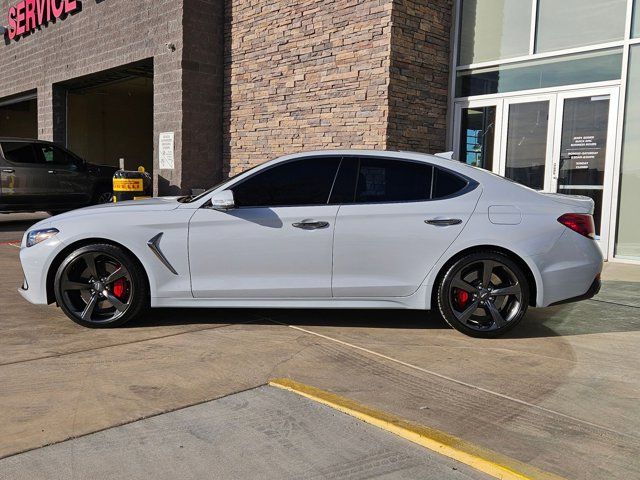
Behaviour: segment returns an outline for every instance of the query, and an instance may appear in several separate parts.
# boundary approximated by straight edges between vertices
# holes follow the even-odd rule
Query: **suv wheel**
[[[56,273],[54,286],[57,303],[69,318],[80,325],[93,328],[100,328],[120,326],[138,316],[148,305],[148,288],[144,272],[129,256],[118,247],[107,244],[95,244],[82,247],[71,253],[62,263]]]
[[[94,203],[97,204],[102,204],[111,203],[113,200],[113,193],[110,191],[105,191],[100,191],[95,195],[95,199]]]
[[[455,262],[448,270],[440,283],[438,290],[438,305],[441,313],[447,323],[461,332],[474,337],[491,338],[498,337],[515,327],[525,315],[529,302],[529,286],[525,275],[521,268],[506,255],[496,252],[481,252],[468,255]]]

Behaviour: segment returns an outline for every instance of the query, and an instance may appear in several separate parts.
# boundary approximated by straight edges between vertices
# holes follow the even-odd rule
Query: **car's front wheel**
[[[457,260],[447,271],[439,284],[438,293],[438,305],[442,315],[449,325],[465,334],[476,337],[491,338],[499,336],[514,328],[524,317],[529,303],[529,287],[527,279],[521,268],[507,256],[498,252],[480,252],[470,254]]]
[[[61,264],[56,273],[54,286],[57,303],[69,318],[80,325],[93,328],[100,328],[120,326],[138,316],[146,307],[148,300],[148,287],[142,268],[125,252],[116,246],[108,244],[95,244],[81,247],[70,254]]]

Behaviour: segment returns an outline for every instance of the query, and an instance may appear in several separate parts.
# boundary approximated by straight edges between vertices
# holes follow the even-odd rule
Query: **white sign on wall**
[[[166,170],[173,170],[175,166],[174,157],[174,144],[175,136],[174,132],[161,132],[159,138],[159,168]]]

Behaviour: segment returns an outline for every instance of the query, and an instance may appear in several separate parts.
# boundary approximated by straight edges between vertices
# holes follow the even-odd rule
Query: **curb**
[[[435,452],[458,461],[486,474],[502,480],[564,480],[562,477],[543,471],[519,461],[489,450],[476,446],[456,437],[440,431],[407,421],[401,418],[360,404],[347,398],[287,379],[282,378],[271,380],[267,383],[271,386],[292,392],[327,406],[365,422],[392,433]]]

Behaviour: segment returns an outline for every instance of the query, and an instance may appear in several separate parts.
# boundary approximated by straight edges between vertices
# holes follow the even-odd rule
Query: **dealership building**
[[[640,43],[640,0],[44,0],[1,0],[0,9],[5,41],[0,46],[0,135],[46,139],[63,144],[90,162],[118,165],[122,158],[128,170],[142,165],[153,173],[155,193],[164,195],[204,188],[234,173],[286,153],[317,149],[358,148],[435,152],[454,151],[454,158],[492,171],[539,190],[590,196],[595,200],[598,238],[607,259],[640,263]]]

